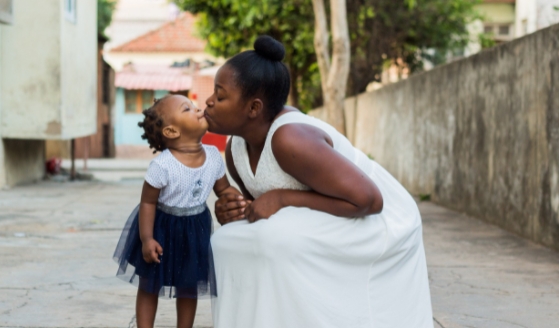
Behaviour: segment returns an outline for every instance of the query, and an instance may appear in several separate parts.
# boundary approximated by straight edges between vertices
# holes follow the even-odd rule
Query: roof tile
[[[176,20],[166,23],[160,27],[136,38],[128,42],[110,50],[110,52],[200,52],[204,51],[206,42],[194,36],[196,18],[191,13],[185,12],[180,15]]]

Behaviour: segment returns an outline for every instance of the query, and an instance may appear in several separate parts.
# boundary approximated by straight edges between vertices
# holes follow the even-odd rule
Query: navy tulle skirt
[[[139,205],[132,213],[127,221],[113,256],[114,260],[120,265],[116,276],[132,284],[149,293],[157,294],[161,297],[170,298],[200,298],[206,296],[216,296],[215,274],[210,243],[210,238],[212,231],[212,221],[209,209],[204,204],[197,207],[187,209],[158,205],[154,225],[154,239],[163,247],[163,254],[159,263],[148,264],[143,259],[138,220]]]

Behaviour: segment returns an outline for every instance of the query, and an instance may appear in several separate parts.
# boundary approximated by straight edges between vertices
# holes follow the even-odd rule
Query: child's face
[[[161,113],[164,119],[165,126],[164,129],[164,134],[167,138],[165,131],[169,127],[174,127],[181,135],[185,135],[193,137],[198,137],[204,135],[208,128],[208,124],[204,116],[204,111],[194,105],[190,99],[181,95],[174,95],[165,99],[165,103],[162,104]]]

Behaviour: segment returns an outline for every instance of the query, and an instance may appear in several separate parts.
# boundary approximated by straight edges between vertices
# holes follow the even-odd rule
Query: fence
[[[414,194],[429,194],[434,202],[495,224],[520,235],[559,250],[559,24],[470,57],[414,76],[406,80],[346,100],[346,113],[349,138],[361,149],[386,168]],[[310,115],[320,116],[319,110]]]

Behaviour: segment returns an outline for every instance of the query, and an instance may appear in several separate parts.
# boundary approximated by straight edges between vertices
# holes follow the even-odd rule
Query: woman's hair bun
[[[254,49],[256,53],[270,60],[275,61],[282,61],[285,56],[285,49],[282,43],[267,35],[263,35],[258,37],[254,43]]]

